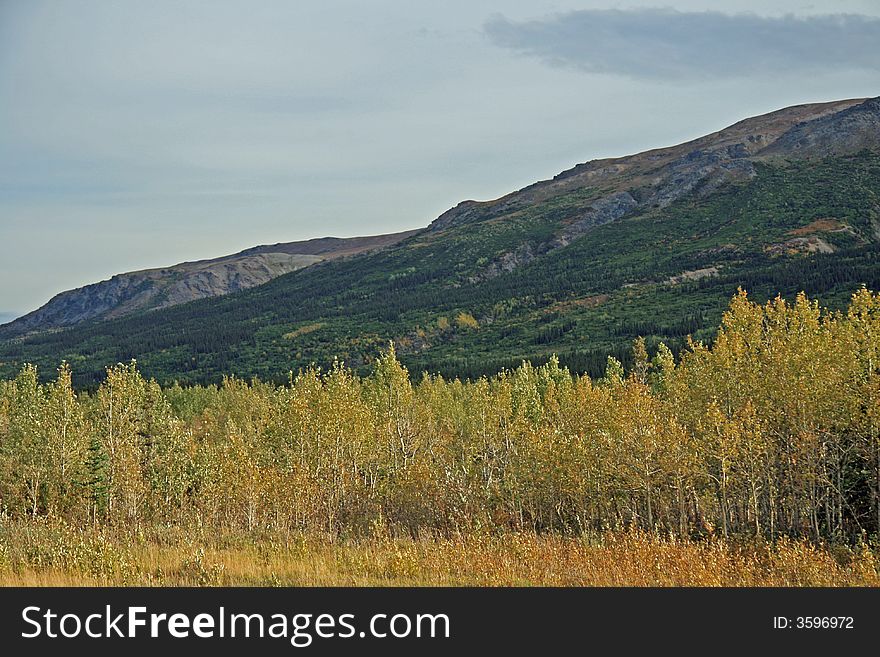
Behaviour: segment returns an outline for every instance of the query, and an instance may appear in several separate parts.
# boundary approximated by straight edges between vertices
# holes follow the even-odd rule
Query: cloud
[[[880,19],[856,14],[768,17],[751,14],[730,15],[718,12],[681,12],[669,9],[638,9],[634,10],[585,10],[553,15],[540,20],[517,22],[498,14],[484,24],[484,32],[495,45],[537,58],[553,66],[571,67],[591,73],[619,75],[637,79],[696,80],[718,77],[773,76],[811,71],[880,70]]]

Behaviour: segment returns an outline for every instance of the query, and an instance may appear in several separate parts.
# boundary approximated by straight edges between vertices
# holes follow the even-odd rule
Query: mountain
[[[625,157],[590,161],[493,201],[465,201],[441,215],[432,224],[383,249],[324,261],[233,295],[210,298],[120,318],[87,321],[65,330],[16,336],[0,328],[0,374],[9,375],[24,362],[34,362],[49,373],[62,358],[70,361],[83,386],[101,379],[103,366],[136,357],[143,371],[164,381],[211,382],[226,374],[278,379],[312,362],[327,366],[337,357],[356,367],[365,366],[392,339],[400,357],[414,372],[424,370],[471,377],[510,366],[525,358],[539,362],[554,353],[575,370],[600,373],[609,354],[626,359],[635,336],[681,348],[688,336],[709,340],[728,301],[739,285],[759,299],[805,291],[829,307],[841,307],[858,285],[880,286],[880,98],[795,106],[747,120],[687,143]]]
[[[7,323],[12,321],[19,316],[17,313],[5,312],[0,312],[0,325]]]
[[[89,320],[118,318],[140,312],[164,308],[199,299],[219,296],[260,285],[276,277],[324,261],[383,248],[394,244],[410,235],[412,231],[378,236],[349,238],[321,238],[304,241],[254,247],[235,254],[214,259],[183,263],[174,266],[118,274],[107,280],[58,294],[42,307],[3,327],[2,335],[9,337],[40,331],[69,327]]]

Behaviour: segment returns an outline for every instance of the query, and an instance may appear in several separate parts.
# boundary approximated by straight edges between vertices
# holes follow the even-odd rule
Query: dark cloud
[[[802,17],[788,16],[774,18],[748,14],[729,15],[717,12],[684,13],[669,9],[643,9],[639,10],[586,10],[554,15],[541,20],[514,22],[499,14],[485,23],[485,32],[494,44],[540,59],[551,65],[573,67],[589,72],[621,75],[635,78],[696,79],[720,76],[776,75],[818,70],[834,71],[856,69],[880,70],[880,19],[855,14]]]

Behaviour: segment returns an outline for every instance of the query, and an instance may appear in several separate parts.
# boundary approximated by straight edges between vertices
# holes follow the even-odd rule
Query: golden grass
[[[289,340],[293,340],[299,337],[313,332],[323,328],[325,324],[321,322],[306,325],[284,334],[282,338]]]
[[[814,221],[804,226],[788,231],[788,234],[796,236],[803,236],[818,232],[826,232],[838,230],[844,227],[844,224],[838,220],[833,218],[822,218]]]
[[[590,538],[509,533],[497,535],[474,534],[451,537],[394,538],[386,537],[356,540],[336,540],[320,536],[231,536],[194,541],[183,534],[111,536],[108,532],[42,527],[35,531],[19,528],[0,532],[0,586],[80,586],[103,585],[170,586],[252,585],[305,586],[835,586],[880,586],[880,558],[868,547],[823,547],[800,541],[783,540],[775,544],[735,544],[717,540],[694,542],[639,533],[609,533]]]

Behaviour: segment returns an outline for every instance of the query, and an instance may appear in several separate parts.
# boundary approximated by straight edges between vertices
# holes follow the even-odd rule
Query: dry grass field
[[[814,586],[880,586],[880,561],[876,550],[864,545],[851,548],[782,539],[775,544],[716,540],[689,541],[638,532],[611,532],[591,537],[540,536],[528,533],[466,534],[452,537],[424,536],[418,539],[383,537],[345,541],[318,535],[241,535],[193,537],[172,529],[150,535],[118,535],[106,530],[85,530],[47,522],[6,523],[0,531],[0,584],[8,586],[224,586]]]

